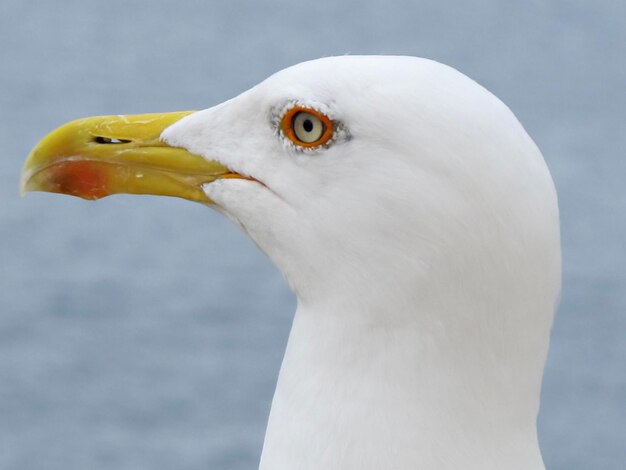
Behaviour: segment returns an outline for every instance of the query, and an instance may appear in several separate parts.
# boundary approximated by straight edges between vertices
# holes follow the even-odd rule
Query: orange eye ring
[[[295,144],[301,147],[310,148],[317,147],[325,144],[332,138],[334,131],[333,121],[327,116],[312,108],[300,106],[294,106],[286,112],[281,121],[281,128],[285,136]],[[297,118],[301,113],[305,113],[318,120],[322,127],[321,132],[319,137],[313,141],[308,142],[298,137],[297,132],[294,127]]]

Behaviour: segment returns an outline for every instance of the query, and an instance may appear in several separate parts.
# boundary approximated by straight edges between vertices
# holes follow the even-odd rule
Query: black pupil
[[[310,132],[312,131],[314,126],[312,121],[310,119],[306,119],[303,123],[303,127],[306,132]]]

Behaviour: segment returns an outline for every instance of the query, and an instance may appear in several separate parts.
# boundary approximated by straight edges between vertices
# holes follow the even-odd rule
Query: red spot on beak
[[[56,192],[72,195],[91,200],[101,198],[111,194],[107,187],[107,174],[110,170],[109,165],[91,161],[66,161],[55,165],[49,169],[49,184],[54,187]]]

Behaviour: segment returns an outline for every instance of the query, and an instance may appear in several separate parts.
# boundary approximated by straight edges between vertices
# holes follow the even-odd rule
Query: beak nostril
[[[131,142],[130,140],[105,137],[101,136],[95,136],[93,140],[97,143],[100,144],[123,144]]]

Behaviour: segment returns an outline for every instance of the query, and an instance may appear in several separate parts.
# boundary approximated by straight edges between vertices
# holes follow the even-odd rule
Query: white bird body
[[[537,441],[536,425],[541,379],[560,282],[560,259],[558,209],[553,183],[541,154],[509,109],[488,91],[455,70],[429,60],[403,57],[335,57],[304,63],[282,71],[233,100],[183,119],[162,133],[164,141],[217,161],[264,184],[223,178],[204,187],[218,207],[248,233],[282,271],[298,297],[298,306],[274,397],[260,466],[261,470],[340,470],[395,469],[538,470],[544,468]],[[326,148],[302,151],[289,144],[272,124],[290,102],[318,108],[340,124],[341,135]]]
[[[450,67],[419,58],[344,56],[306,62],[280,72],[236,98],[209,109],[193,113],[88,118],[64,125],[39,142],[25,164],[21,188],[65,193],[93,199],[117,192],[170,195],[210,203],[240,226],[277,265],[298,297],[298,306],[273,401],[260,466],[264,470],[543,470],[536,429],[541,380],[560,283],[559,219],[555,187],[540,152],[509,109],[488,91]]]

